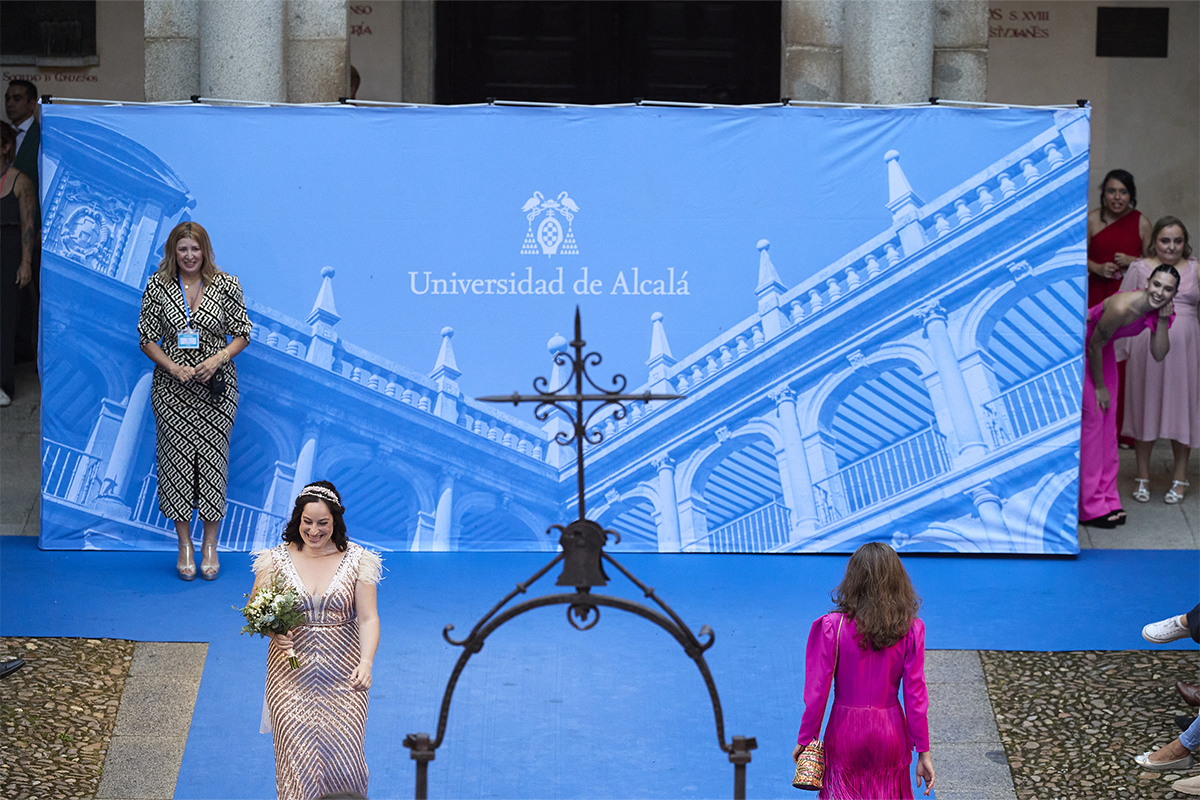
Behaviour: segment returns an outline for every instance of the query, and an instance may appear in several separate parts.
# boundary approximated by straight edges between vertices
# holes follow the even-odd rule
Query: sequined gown
[[[273,643],[269,645],[263,728],[273,730],[278,800],[314,800],[327,792],[352,791],[367,795],[368,771],[363,750],[369,693],[352,691],[348,678],[359,662],[359,632],[355,604],[355,584],[359,581],[378,583],[381,570],[381,557],[351,542],[324,596],[309,596],[299,577],[286,544],[256,554],[254,571],[278,573],[299,592],[308,622],[290,632],[301,667],[293,671],[288,664],[286,652]]]

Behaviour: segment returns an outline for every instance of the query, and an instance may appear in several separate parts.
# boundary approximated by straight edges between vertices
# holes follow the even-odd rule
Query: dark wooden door
[[[779,101],[781,4],[777,0],[570,2],[545,0],[469,2],[445,0],[437,4],[436,100],[440,103],[471,103],[495,99],[589,104],[630,102],[635,98],[686,102],[742,104]]]

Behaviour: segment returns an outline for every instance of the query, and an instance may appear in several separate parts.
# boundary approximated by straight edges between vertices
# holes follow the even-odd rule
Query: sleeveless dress
[[[156,460],[159,508],[168,520],[191,520],[193,509],[198,509],[201,521],[216,521],[225,517],[230,437],[238,408],[239,394],[236,367],[231,359],[220,368],[227,387],[218,399],[213,397],[208,385],[195,379],[183,384],[158,365],[154,370],[151,388],[151,404],[156,424]],[[174,363],[195,367],[224,348],[232,336],[250,339],[251,325],[238,279],[231,275],[219,272],[205,289],[190,320],[200,335],[199,349],[179,349],[176,334],[188,325],[183,295],[178,283],[165,283],[152,274],[144,292],[138,326],[140,345],[156,342]]]
[[[1135,209],[1124,216],[1108,225],[1092,237],[1087,244],[1087,259],[1097,263],[1105,263],[1114,262],[1115,254],[1119,252],[1136,258],[1141,258],[1143,244],[1139,229],[1142,214]],[[1106,279],[1088,272],[1088,308],[1095,306],[1111,295],[1124,290],[1121,278]]]
[[[11,397],[15,389],[15,349],[20,293],[16,286],[16,278],[20,265],[22,254],[19,202],[14,189],[0,199],[0,388]]]
[[[1086,349],[1095,328],[1103,314],[1103,303],[1088,309],[1084,359],[1081,420],[1079,487],[1079,520],[1084,521],[1106,516],[1122,508],[1117,488],[1119,461],[1115,420],[1116,407],[1111,402],[1106,412],[1100,412],[1095,396],[1095,385],[1087,364]],[[1102,362],[1104,379],[1111,396],[1118,384],[1117,365],[1114,344],[1118,339],[1136,336],[1144,330],[1157,330],[1158,311],[1152,309],[1149,313],[1116,331],[1109,343],[1102,348]]]
[[[1198,316],[1200,293],[1196,258],[1177,265],[1181,281],[1173,304],[1177,317],[1169,328],[1170,350],[1162,363],[1154,361],[1150,352],[1150,333],[1144,331],[1131,339],[1124,340],[1116,347],[1120,358],[1122,345],[1129,355],[1126,364],[1126,406],[1122,434],[1141,441],[1153,441],[1160,438],[1174,440],[1190,447],[1200,447],[1200,320]],[[1140,260],[1131,265],[1122,284],[1123,291],[1144,289],[1154,268],[1151,263]]]
[[[254,573],[280,574],[300,595],[308,622],[290,631],[300,668],[290,668],[286,652],[272,642],[269,647],[262,732],[273,731],[278,800],[312,800],[331,792],[354,791],[367,796],[368,774],[364,750],[365,729],[368,707],[368,692],[356,692],[350,688],[349,677],[359,661],[359,632],[354,595],[356,582],[379,583],[382,565],[379,555],[350,542],[324,596],[311,596],[304,587],[285,544],[255,554]]]
[[[913,750],[929,751],[928,696],[924,672],[924,621],[914,618],[906,635],[894,644],[879,651],[859,647],[854,620],[844,619],[838,636],[838,624],[843,615],[832,612],[817,619],[811,627],[807,645],[804,696],[805,708],[797,740],[802,746],[819,737],[831,681],[834,689],[834,700],[825,732],[826,770],[824,785],[818,796],[824,800],[908,800],[914,797],[909,776]],[[837,676],[833,681],[835,640],[837,644]],[[898,699],[902,684],[903,709]]]

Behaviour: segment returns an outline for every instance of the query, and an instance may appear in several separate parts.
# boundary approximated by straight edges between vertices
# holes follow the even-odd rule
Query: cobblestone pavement
[[[1098,797],[1143,800],[1183,798],[1169,787],[1172,781],[1196,772],[1164,773],[1142,771],[1131,761],[1134,755],[1162,745],[1179,735],[1172,716],[1190,712],[1172,688],[1175,679],[1200,682],[1200,651],[1069,652],[1065,653],[983,651],[980,655],[996,722],[1020,800],[1091,800]],[[95,797],[134,650],[134,642],[116,640],[0,638],[0,660],[24,656],[28,665],[0,681],[0,784],[4,800],[53,800]]]
[[[4,800],[62,800],[93,797],[99,787],[105,759],[134,650],[134,643],[120,640],[6,637],[0,638],[0,660],[22,657],[27,665],[0,680],[0,786]]]
[[[980,654],[999,733],[1005,748],[1019,800],[1090,800],[1094,798],[1165,799],[1186,797],[1170,788],[1173,781],[1195,774],[1195,770],[1175,773],[1144,771],[1131,760],[1137,754],[1160,747],[1180,735],[1173,716],[1192,713],[1173,688],[1176,679],[1194,683],[1200,675],[1200,653],[1192,651],[1049,652],[1006,652],[984,651]]]

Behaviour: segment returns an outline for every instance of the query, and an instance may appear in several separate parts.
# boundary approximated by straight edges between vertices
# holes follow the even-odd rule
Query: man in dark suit
[[[10,123],[17,129],[18,148],[13,167],[26,174],[36,185],[38,181],[38,151],[40,143],[40,129],[37,113],[37,90],[34,83],[24,80],[13,80],[8,85],[5,96],[5,111]]]
[[[28,176],[39,189],[37,196],[40,201],[38,161],[40,142],[40,128],[38,119],[37,88],[31,81],[17,79],[9,82],[5,96],[5,114],[17,131],[17,152],[12,166]],[[33,258],[33,280],[20,293],[16,338],[16,358],[18,362],[36,360],[37,347],[40,247],[35,247]],[[37,213],[40,218],[40,207]]]

